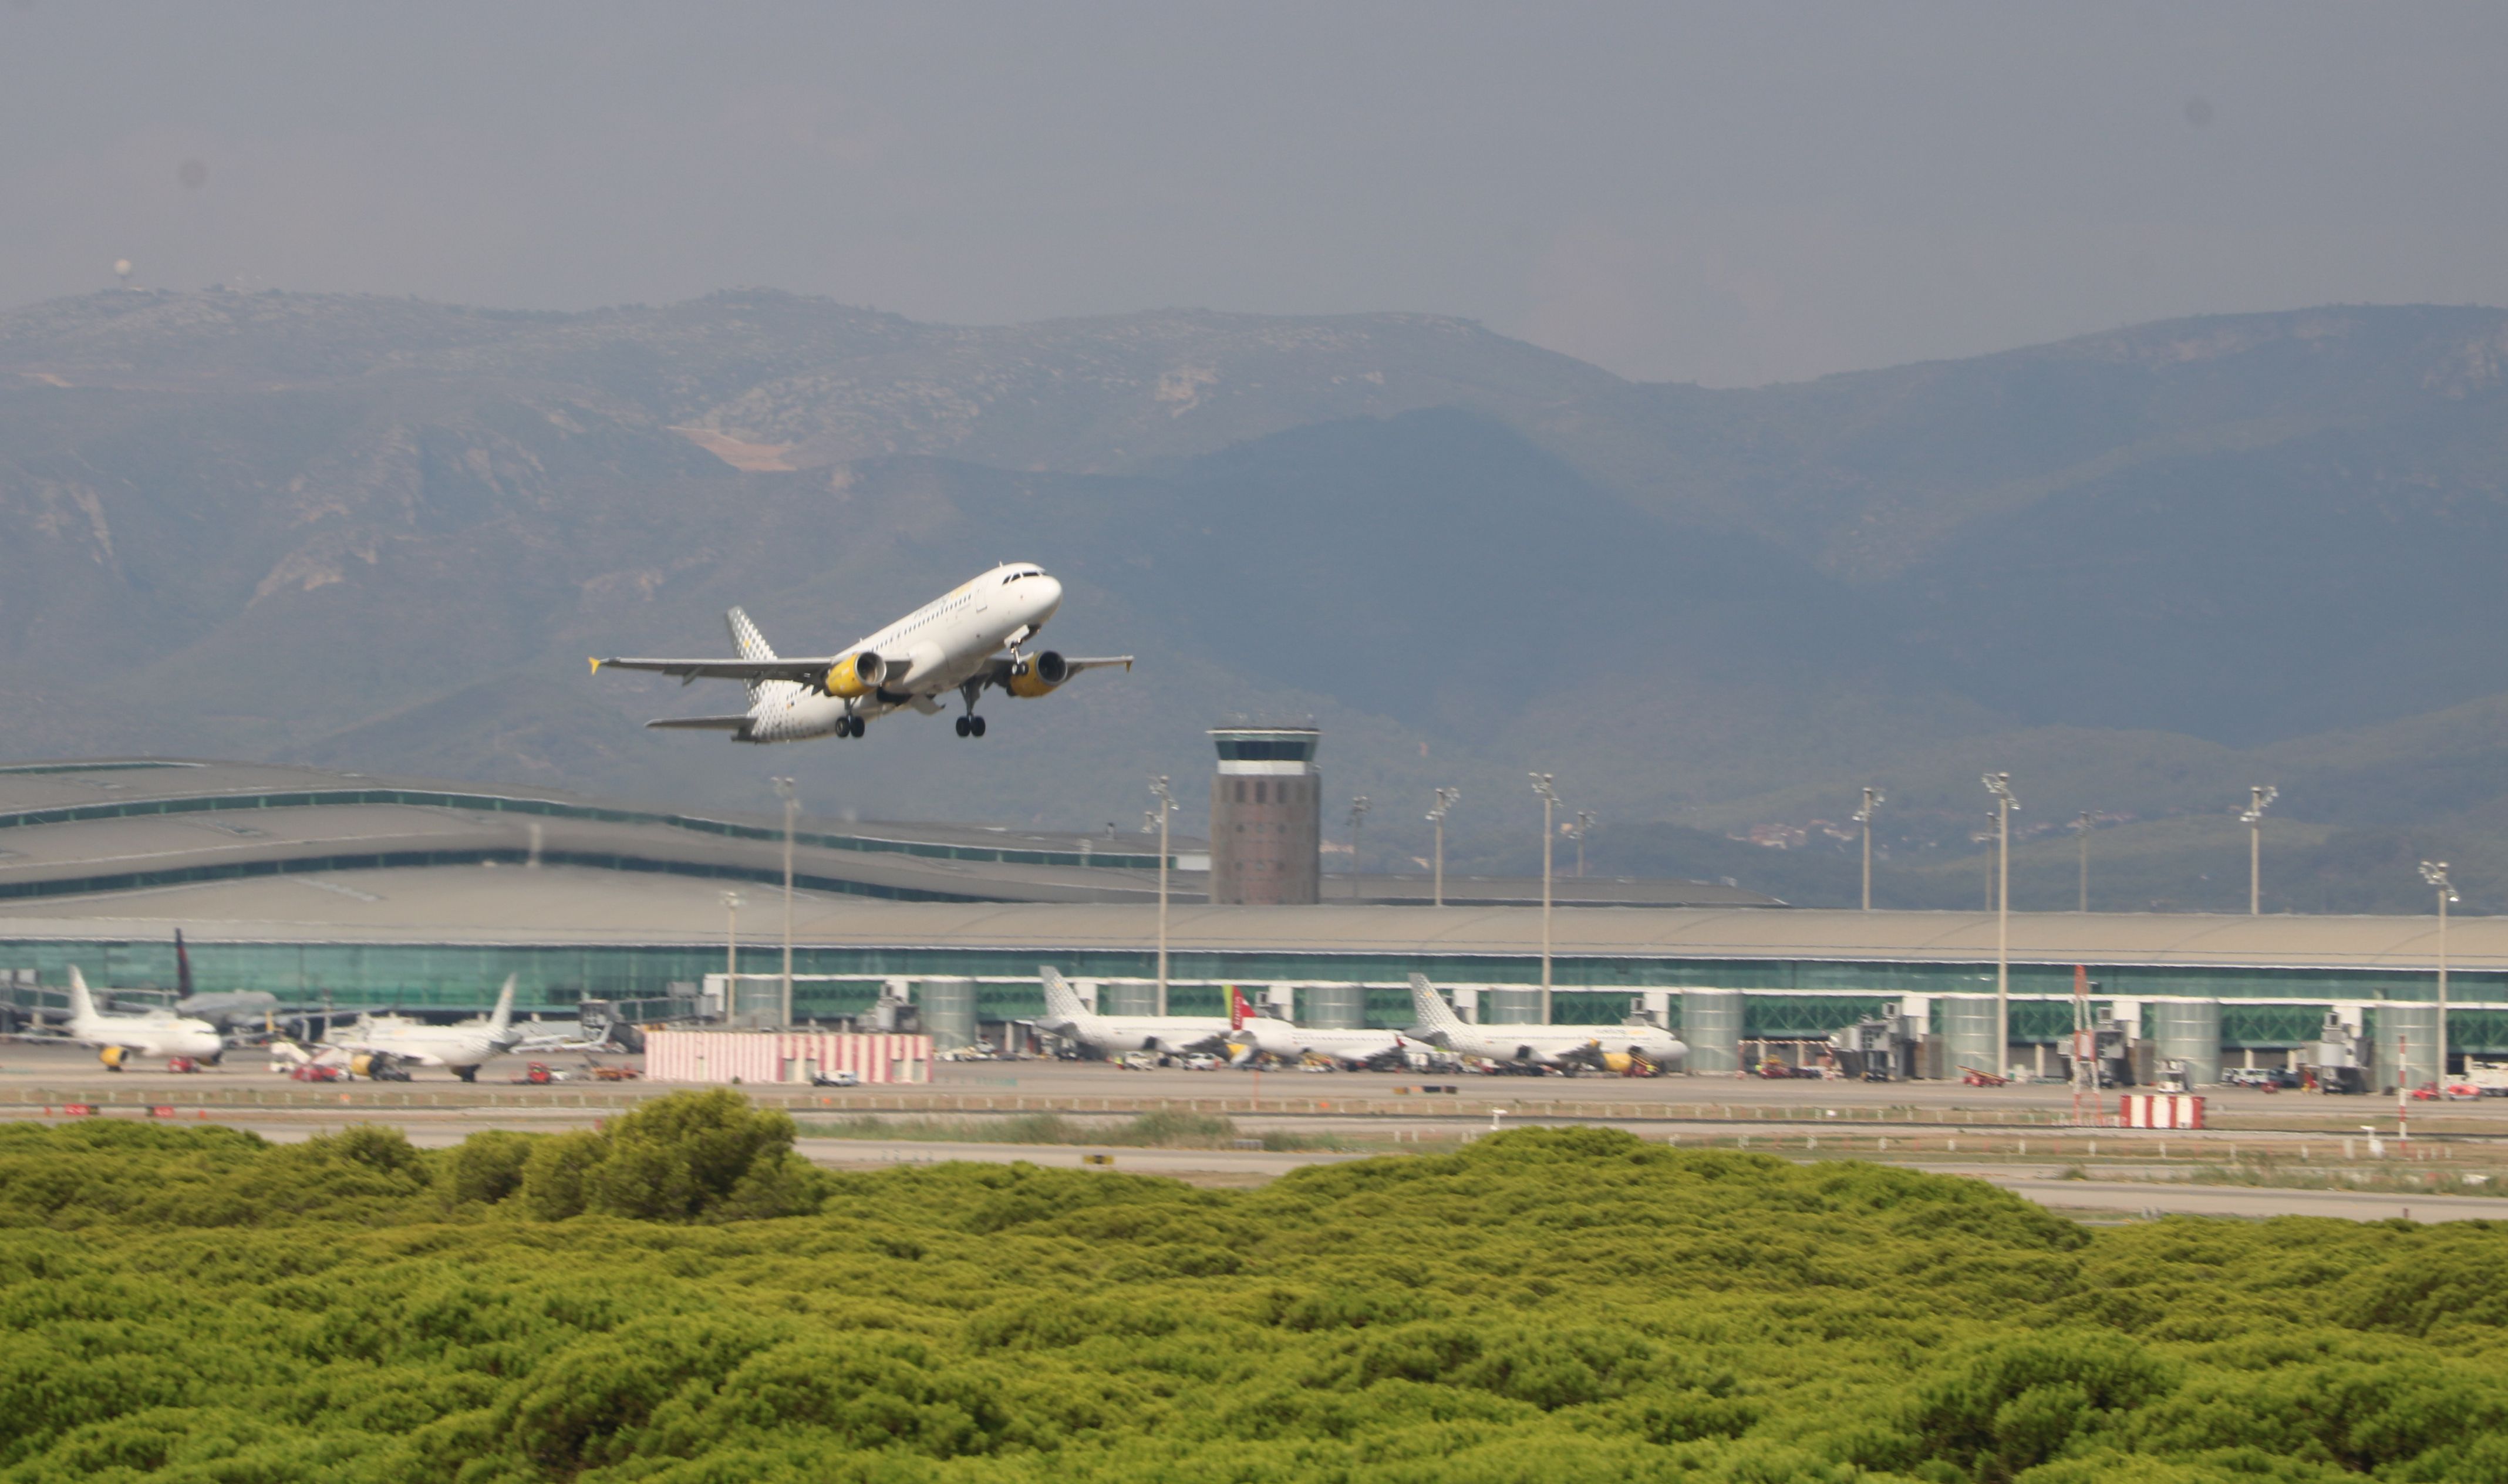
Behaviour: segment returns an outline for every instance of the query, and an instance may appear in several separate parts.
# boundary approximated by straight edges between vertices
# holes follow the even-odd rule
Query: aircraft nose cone
[[[1039,605],[1039,620],[1056,612],[1064,590],[1058,580],[1051,576],[1043,576],[1037,580],[1034,592],[1035,598]]]

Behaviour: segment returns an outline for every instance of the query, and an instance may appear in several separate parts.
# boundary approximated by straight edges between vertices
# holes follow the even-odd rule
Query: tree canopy
[[[484,1134],[435,1153],[375,1129],[281,1147],[235,1132],[111,1124],[0,1126],[0,1479],[108,1481],[1383,1481],[1387,1484],[1574,1484],[1626,1480],[2127,1480],[2508,1479],[2508,1236],[2490,1226],[2168,1220],[2091,1232],[1980,1183],[1874,1166],[1672,1149],[1601,1130],[1517,1130],[1446,1154],[1316,1167],[1256,1190],[1215,1192],[1119,1173],[964,1164],[838,1176],[798,1165],[782,1117],[717,1093],[665,1097],[593,1134]]]

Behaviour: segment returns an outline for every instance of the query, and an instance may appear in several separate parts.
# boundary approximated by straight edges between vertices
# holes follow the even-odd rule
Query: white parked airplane
[[[967,709],[955,725],[960,736],[983,736],[986,723],[974,708],[989,686],[1019,697],[1041,697],[1088,668],[1132,665],[1132,656],[1068,658],[1052,650],[1022,651],[1059,606],[1062,584],[1031,563],[1000,565],[833,655],[780,659],[741,608],[725,614],[739,659],[593,658],[590,666],[651,671],[681,678],[683,685],[705,677],[745,681],[751,705],[743,714],[656,720],[648,727],[724,730],[735,741],[770,744],[825,736],[863,736],[867,720],[907,706],[927,716],[940,713],[945,695],[955,690]]]
[[[1236,986],[1229,987],[1232,1009],[1231,1060],[1241,1062],[1259,1053],[1293,1061],[1314,1057],[1356,1068],[1400,1069],[1408,1064],[1408,1042],[1397,1032],[1359,1028],[1344,1029],[1302,1027],[1290,1020],[1258,1015]]]
[[[1613,1026],[1544,1024],[1470,1024],[1461,1020],[1423,975],[1412,974],[1409,982],[1420,1037],[1451,1052],[1495,1062],[1556,1067],[1586,1067],[1622,1073],[1640,1068],[1640,1062],[1662,1070],[1678,1063],[1685,1055],[1686,1045],[1667,1030],[1649,1024],[1629,1023]]]
[[[1101,1052],[1122,1054],[1139,1051],[1181,1053],[1221,1048],[1232,1028],[1229,1018],[1105,1016],[1092,1012],[1057,971],[1050,966],[1040,966],[1040,979],[1047,1003],[1047,1014],[1030,1023]]]
[[[159,1009],[133,1014],[100,1014],[80,969],[73,964],[68,970],[70,1010],[66,1038],[99,1048],[100,1058],[109,1069],[120,1072],[134,1057],[186,1057],[215,1065],[226,1047],[221,1035],[208,1021]]]
[[[355,1021],[329,1035],[314,1054],[284,1042],[273,1045],[275,1058],[292,1063],[364,1057],[389,1064],[447,1067],[461,1081],[474,1081],[480,1064],[514,1048],[526,1038],[527,1027],[513,1023],[511,1013],[517,976],[507,977],[490,1017],[450,1025],[431,1024],[394,1014],[359,1016]]]

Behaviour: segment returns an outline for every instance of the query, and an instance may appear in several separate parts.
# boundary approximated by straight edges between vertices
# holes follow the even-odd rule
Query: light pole
[[[1165,1017],[1168,1013],[1168,945],[1167,928],[1169,851],[1169,825],[1174,804],[1167,775],[1158,775],[1149,784],[1150,791],[1159,801],[1156,811],[1160,836],[1160,851],[1158,880],[1156,1015]]]
[[[1363,795],[1354,798],[1349,805],[1348,822],[1352,831],[1352,874],[1351,901],[1360,901],[1359,873],[1361,867],[1361,845],[1364,819],[1372,807],[1369,798]]]
[[[1871,910],[1872,849],[1872,822],[1875,812],[1885,801],[1885,796],[1879,788],[1866,786],[1862,789],[1863,803],[1853,817],[1862,828],[1862,909],[1867,912]]]
[[[793,934],[794,828],[798,807],[793,778],[778,777],[773,780],[776,793],[782,798],[784,819],[782,976],[779,1028],[789,1028],[793,1022]]]
[[[2251,787],[2250,806],[2238,817],[2248,826],[2250,833],[2250,915],[2260,915],[2260,826],[2266,811],[2277,798],[2277,787],[2257,785]]]
[[[1585,875],[1585,839],[1591,829],[1599,820],[1593,811],[1580,810],[1577,814],[1574,835],[1577,846],[1576,877],[1581,880]]]
[[[2084,809],[2078,815],[2073,827],[2077,833],[2079,851],[2079,895],[2077,911],[2087,913],[2088,863],[2087,843],[2091,825],[2091,814]]]
[[[1441,908],[1443,904],[1442,892],[1443,880],[1443,833],[1445,822],[1452,804],[1459,798],[1459,788],[1438,788],[1434,791],[1435,804],[1426,818],[1434,827],[1435,840],[1433,862],[1432,905]]]
[[[2010,812],[2018,806],[2010,785],[2009,772],[1984,773],[1983,784],[1994,797],[1998,834],[1997,907],[1998,954],[1996,983],[1997,1074],[2008,1079],[2010,1074],[2009,1057],[2009,828]]]
[[[722,903],[726,909],[726,979],[724,1011],[727,1022],[736,1012],[737,1004],[737,984],[736,927],[737,911],[743,904],[738,892],[725,890],[720,894]]]
[[[2436,892],[2439,924],[2437,984],[2437,1084],[2443,1095],[2447,1084],[2448,1068],[2448,996],[2447,922],[2449,905],[2461,900],[2449,878],[2449,863],[2424,861],[2418,864],[2421,876]]]
[[[1552,1023],[1552,929],[1553,814],[1558,801],[1554,786],[1554,774],[1531,773],[1532,786],[1543,803],[1543,879],[1541,928],[1541,979],[1540,1020],[1544,1025]]]

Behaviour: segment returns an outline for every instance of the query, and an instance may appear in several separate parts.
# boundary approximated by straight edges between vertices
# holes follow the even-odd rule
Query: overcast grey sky
[[[2341,302],[2507,302],[2508,5],[1362,5],[295,4],[0,0],[0,307],[100,287],[126,255],[143,283],[370,291],[503,307],[578,308],[768,284],[946,321],[996,322],[1181,305],[1290,314],[1407,309],[1459,315],[1636,377],[1747,384],[2004,348],[2161,316]]]

